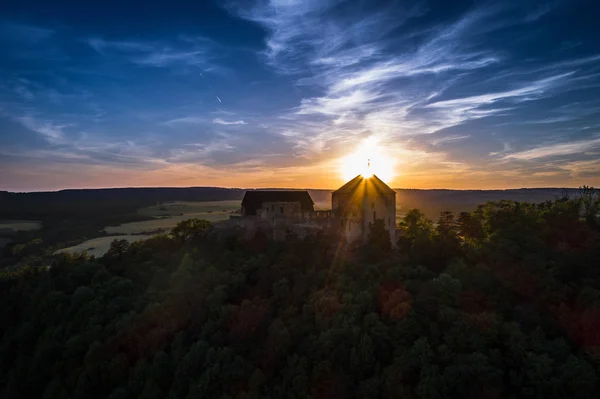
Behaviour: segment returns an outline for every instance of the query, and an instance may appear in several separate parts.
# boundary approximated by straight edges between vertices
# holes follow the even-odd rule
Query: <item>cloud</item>
[[[597,151],[600,58],[591,39],[567,27],[556,36],[547,22],[556,5],[536,7],[529,4],[491,2],[439,8],[427,1],[377,2],[366,6],[344,0],[236,0],[240,6],[218,16],[229,30],[254,34],[221,36],[228,46],[197,34],[205,28],[179,25],[176,32],[138,26],[136,36],[114,36],[123,29],[95,29],[95,38],[86,27],[61,25],[59,30],[20,24],[7,27],[0,21],[1,42],[8,45],[0,118],[16,120],[45,140],[31,140],[32,134],[23,135],[8,150],[43,161],[95,166],[105,165],[155,171],[170,167],[168,176],[178,180],[176,166],[186,165],[186,179],[193,181],[195,173],[233,171],[243,170],[247,164],[274,182],[285,172],[301,180],[300,173],[326,174],[339,158],[353,151],[360,140],[375,135],[398,164],[399,183],[415,178],[415,185],[472,184],[477,180],[504,184],[501,179],[526,178],[527,171],[543,177],[595,172],[595,164],[572,164],[570,170],[557,162],[588,162],[588,149]],[[236,69],[236,74],[221,75],[226,68]],[[5,133],[16,136],[18,129]]]
[[[298,149],[302,148],[302,156],[323,151],[342,135],[360,137],[367,133],[388,137],[407,137],[433,133],[465,123],[493,116],[502,116],[515,107],[504,103],[509,100],[515,102],[542,98],[552,90],[568,83],[575,71],[559,71],[534,80],[512,81],[512,90],[479,92],[475,95],[466,95],[442,98],[444,91],[453,87],[459,79],[498,67],[506,55],[480,45],[486,34],[517,23],[503,14],[503,7],[473,9],[452,22],[435,26],[421,33],[402,28],[407,22],[426,13],[421,7],[390,6],[368,12],[335,12],[336,2],[284,2],[272,0],[240,10],[240,16],[262,24],[269,32],[263,57],[278,73],[298,75],[297,84],[319,94],[301,98],[298,106],[280,116],[280,123],[275,123],[280,132]],[[309,120],[319,117],[320,124],[316,129]],[[419,44],[415,46],[404,45],[403,39]],[[390,32],[404,32],[391,37]]]
[[[360,90],[355,91],[346,93],[344,95],[327,97],[320,97],[305,99],[302,100],[296,114],[301,115],[319,114],[332,115],[339,115],[349,111],[354,111],[359,110],[377,99],[379,95]]]
[[[186,116],[188,117],[183,117],[179,118],[171,119],[167,121],[163,122],[163,124],[169,126],[173,126],[185,124],[201,124],[206,123],[207,120],[203,117],[195,116]]]
[[[594,160],[582,160],[567,162],[566,164],[562,165],[562,169],[567,170],[575,176],[573,177],[582,178],[597,177],[600,173],[600,160],[596,159]]]
[[[501,151],[497,151],[489,152],[488,155],[491,156],[508,153],[508,152],[512,151],[512,147],[510,143],[506,142],[503,142],[502,145],[503,145],[503,149]]]
[[[40,27],[18,22],[8,21],[0,21],[0,36],[5,40],[10,40],[19,42],[23,44],[30,45],[38,44],[48,39],[55,34],[55,30],[50,28]]]
[[[431,144],[434,146],[437,146],[441,144],[458,141],[467,139],[471,137],[470,135],[453,135],[455,136],[450,136],[438,138],[431,140]]]
[[[531,160],[550,157],[582,153],[589,151],[598,147],[600,147],[600,138],[596,138],[594,139],[582,140],[565,143],[560,143],[543,146],[524,151],[516,152],[506,155],[501,159],[508,160],[514,159],[517,160]]]
[[[180,37],[173,40],[150,41],[138,40],[107,40],[100,38],[87,38],[87,43],[100,55],[112,57],[120,56],[137,65],[155,67],[187,66],[200,67],[206,70],[219,71],[223,68],[214,63],[217,51],[214,42],[207,40],[191,40],[186,37]]]
[[[228,121],[227,121],[221,118],[216,118],[214,119],[213,119],[212,123],[216,124],[225,125],[245,125],[248,123],[242,120]]]
[[[22,116],[15,119],[28,129],[38,133],[44,137],[49,143],[53,144],[57,144],[62,143],[65,139],[65,134],[64,129],[70,125],[64,124],[56,124],[52,122],[46,121],[41,121],[31,116]]]
[[[340,14],[338,2],[296,1],[260,1],[238,11],[242,17],[261,24],[268,32],[262,57],[274,71],[296,81],[297,106],[283,109],[262,125],[282,136],[293,147],[295,159],[316,162],[326,157],[335,158],[351,151],[354,143],[368,135],[376,135],[391,148],[401,146],[414,148],[395,155],[409,163],[399,166],[405,176],[412,164],[422,165],[410,175],[422,179],[435,169],[425,163],[436,159],[436,176],[459,170],[462,176],[477,162],[486,162],[488,153],[503,157],[510,153],[513,131],[503,138],[501,123],[513,123],[521,119],[518,115],[538,103],[586,85],[580,79],[593,79],[593,66],[600,60],[593,56],[581,56],[522,66],[506,48],[499,45],[493,36],[512,27],[534,23],[552,11],[552,7],[531,8],[514,5],[492,5],[480,6],[449,20],[419,29],[417,19],[427,18],[428,9],[395,3],[384,8],[354,9],[347,4]],[[527,115],[530,120],[551,121],[538,110]],[[500,153],[492,145],[498,139],[507,145]],[[476,177],[483,179],[488,167],[482,163]],[[443,145],[475,137],[459,147]],[[483,154],[467,151],[476,145]],[[445,150],[431,155],[432,146]],[[567,118],[561,114],[552,116],[558,121]],[[486,134],[499,134],[493,142]],[[571,122],[585,116],[578,112]],[[477,131],[472,126],[486,126]],[[493,123],[484,121],[493,118]]]
[[[541,18],[552,11],[556,7],[557,3],[548,2],[548,3],[538,6],[534,8],[528,13],[526,15],[524,19],[525,22],[534,22]]]
[[[14,90],[17,95],[21,98],[27,101],[30,101],[35,99],[36,97],[32,91],[27,87],[24,85],[20,84],[15,86]]]
[[[87,42],[95,51],[102,55],[107,55],[113,52],[121,52],[125,53],[136,52],[150,52],[154,50],[154,48],[151,44],[137,41],[111,41],[100,38],[88,38]]]
[[[434,102],[427,105],[427,107],[444,108],[466,107],[472,109],[478,108],[483,105],[488,105],[506,99],[523,97],[526,100],[541,96],[548,91],[568,82],[567,78],[573,75],[575,72],[566,72],[566,73],[555,75],[538,80],[530,84],[526,84],[516,89],[502,92],[491,93],[440,101]]]
[[[172,163],[201,162],[206,162],[208,158],[213,156],[218,153],[234,151],[235,147],[227,142],[227,138],[218,138],[206,143],[194,143],[188,144],[183,148],[178,148],[170,150],[166,160],[167,162]]]
[[[165,49],[163,50],[159,50],[153,51],[141,57],[133,59],[133,62],[141,65],[145,65],[157,67],[162,67],[177,64],[182,64],[192,66],[209,66],[209,57],[206,51],[196,50],[198,51],[179,51],[171,49]]]

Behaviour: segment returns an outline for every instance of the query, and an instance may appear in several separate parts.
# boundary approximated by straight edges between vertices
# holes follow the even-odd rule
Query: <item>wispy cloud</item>
[[[573,174],[573,177],[589,179],[591,177],[596,177],[600,175],[600,160],[597,159],[593,160],[581,160],[568,162],[561,168],[567,170]]]
[[[93,31],[80,24],[68,26],[70,20],[46,22],[35,18],[10,22],[0,19],[0,39],[7,62],[3,62],[0,100],[3,152],[22,163],[67,163],[70,170],[108,166],[121,173],[128,168],[156,172],[165,170],[170,182],[194,182],[204,184],[209,173],[220,185],[227,172],[239,177],[248,170],[259,178],[242,182],[287,182],[286,178],[312,183],[315,171],[321,179],[364,138],[375,135],[390,158],[396,162],[399,187],[408,179],[423,187],[469,185],[481,180],[490,185],[506,185],[503,178],[524,185],[530,175],[544,184],[554,178],[585,177],[597,172],[599,110],[600,58],[587,26],[578,33],[567,26],[555,33],[548,19],[560,8],[576,10],[568,1],[540,5],[489,2],[439,8],[429,0],[362,3],[343,0],[232,0],[227,13],[215,13],[215,29],[181,24],[163,29],[145,24],[124,29],[96,26]],[[20,135],[22,129],[11,129],[15,121],[32,132]],[[116,35],[134,29],[136,36]],[[36,21],[36,27],[22,21]]]
[[[222,118],[214,118],[211,122],[208,118],[201,116],[188,116],[184,117],[178,118],[168,120],[161,123],[168,126],[193,125],[197,125],[210,123],[214,124],[223,125],[247,125],[247,122],[243,120],[226,120]]]
[[[170,41],[155,41],[129,40],[113,41],[100,38],[91,38],[87,39],[87,43],[100,55],[113,57],[118,56],[124,57],[130,62],[138,65],[155,67],[186,66],[200,67],[205,70],[209,69],[214,70],[220,68],[214,63],[216,52],[214,42],[206,40],[196,40],[192,41],[185,37],[181,37]]]
[[[282,74],[298,74],[298,84],[320,94],[302,98],[296,108],[283,116],[278,128],[296,147],[305,149],[303,154],[330,148],[329,143],[340,138],[340,128],[346,137],[361,137],[366,133],[389,137],[407,137],[433,133],[479,119],[508,114],[519,102],[536,100],[569,83],[576,71],[555,69],[533,80],[529,78],[505,83],[511,90],[495,91],[485,88],[473,94],[443,95],[448,88],[455,88],[457,81],[501,65],[506,54],[480,46],[483,36],[518,22],[504,17],[502,7],[476,8],[450,23],[434,26],[424,32],[405,30],[404,34],[389,36],[392,31],[400,32],[407,21],[422,15],[425,11],[418,7],[408,8],[396,5],[374,10],[370,13],[335,13],[336,4],[327,2],[290,2],[268,1],[240,11],[242,16],[262,24],[270,32],[264,54],[269,64]],[[521,23],[532,22],[552,10],[545,8]],[[416,46],[403,45],[402,37],[412,39]],[[311,118],[320,117],[318,128],[313,128]],[[303,134],[289,134],[300,129]]]
[[[21,84],[19,84],[14,87],[14,90],[18,97],[19,97],[27,101],[31,101],[32,100],[36,97],[34,93],[26,86]]]
[[[0,35],[4,38],[20,42],[24,44],[34,45],[38,44],[54,35],[56,30],[45,27],[41,27],[19,22],[9,21],[3,20],[5,21],[0,21]]]
[[[165,125],[170,126],[172,126],[190,124],[202,124],[207,122],[206,118],[199,116],[188,116],[184,117],[178,118],[168,120],[162,123]]]
[[[427,105],[427,107],[442,108],[468,107],[472,109],[491,104],[504,99],[515,98],[523,98],[527,100],[535,98],[560,85],[568,82],[567,78],[573,75],[575,72],[568,72],[552,76],[538,80],[530,84],[526,84],[518,88],[508,91],[484,94],[480,94],[475,96],[458,98],[434,102]]]
[[[600,147],[600,138],[593,139],[575,141],[564,143],[559,143],[547,145],[523,151],[515,152],[504,156],[502,159],[507,160],[513,159],[520,160],[532,160],[542,158],[565,155],[583,153]]]
[[[357,90],[337,96],[318,97],[303,99],[296,113],[300,115],[321,114],[339,116],[348,111],[358,111],[373,102],[378,98],[378,94],[368,92],[360,90]]]
[[[225,125],[245,125],[248,123],[243,120],[240,120],[228,121],[221,118],[216,118],[214,119],[213,119],[212,123],[216,124]]]
[[[138,64],[158,67],[162,67],[180,63],[185,65],[194,66],[210,66],[209,60],[210,58],[206,51],[199,50],[195,51],[179,51],[171,49],[166,49],[164,50],[156,50],[138,58],[131,59],[132,61]]]
[[[49,143],[54,144],[62,143],[65,139],[65,134],[64,129],[70,125],[62,124],[56,124],[52,122],[46,121],[41,121],[31,116],[23,116],[16,119],[26,128],[42,135]]]
[[[508,153],[512,151],[512,147],[510,143],[506,142],[503,142],[502,145],[503,145],[503,149],[500,151],[495,151],[489,152],[488,156],[494,156]]]
[[[525,22],[534,22],[543,17],[555,9],[558,3],[556,2],[547,2],[543,4],[536,7],[532,7],[531,11],[527,13],[524,19]]]
[[[101,38],[88,38],[87,42],[95,51],[102,55],[108,55],[114,52],[122,52],[126,53],[135,52],[150,52],[154,50],[154,48],[151,44],[138,41],[124,41],[126,40],[119,41],[115,40],[115,41],[106,40]]]
[[[454,135],[450,136],[438,138],[431,139],[431,143],[433,146],[437,146],[446,143],[454,142],[463,140],[467,139],[471,137],[470,135]]]
[[[188,143],[179,147],[171,149],[165,159],[166,162],[171,163],[183,163],[206,162],[210,159],[214,161],[214,157],[220,154],[231,152],[235,150],[234,140],[230,135],[220,132],[219,132],[210,139],[204,142]]]

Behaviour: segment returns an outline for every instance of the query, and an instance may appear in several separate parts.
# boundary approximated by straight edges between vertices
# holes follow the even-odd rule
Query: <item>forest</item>
[[[131,244],[115,240],[107,254],[99,258],[66,254],[56,255],[50,265],[25,265],[0,271],[0,396],[6,398],[232,398],[593,398],[600,390],[600,191],[584,187],[577,196],[536,203],[505,201],[486,202],[471,212],[442,212],[434,222],[417,209],[410,210],[401,222],[398,243],[391,243],[381,221],[371,224],[368,243],[348,245],[326,230],[302,238],[290,233],[284,240],[274,240],[263,230],[249,237],[243,231],[215,229],[209,222],[194,219],[180,223],[171,233]]]

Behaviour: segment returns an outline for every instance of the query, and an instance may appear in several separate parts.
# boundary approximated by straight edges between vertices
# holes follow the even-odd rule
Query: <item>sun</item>
[[[340,167],[341,176],[346,180],[350,180],[358,175],[369,177],[375,174],[382,180],[387,183],[393,178],[394,163],[391,158],[386,155],[386,151],[379,143],[378,138],[371,136],[362,141],[355,151],[346,157],[341,158]]]

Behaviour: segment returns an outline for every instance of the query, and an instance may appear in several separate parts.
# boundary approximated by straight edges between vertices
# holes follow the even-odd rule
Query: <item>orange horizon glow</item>
[[[340,187],[349,180],[343,178],[338,171],[326,170],[317,174],[310,172],[286,176],[287,170],[283,171],[274,170],[267,172],[235,173],[202,170],[193,170],[198,167],[183,168],[177,167],[151,171],[136,172],[123,169],[105,170],[91,179],[74,171],[70,173],[64,173],[59,180],[52,174],[43,175],[46,179],[37,186],[28,186],[3,185],[2,190],[17,192],[40,191],[56,191],[64,189],[83,189],[153,187],[214,187],[248,189],[267,188],[334,190]],[[432,173],[428,175],[411,172],[386,182],[391,188],[406,189],[443,189],[466,190],[495,190],[529,188],[560,188],[567,187],[576,188],[583,184],[600,186],[600,179],[582,179],[580,184],[574,184],[568,178],[563,181],[533,180],[527,177],[517,178],[509,178],[498,173],[471,179],[459,173],[453,174]]]
[[[335,190],[357,175],[364,172],[368,158],[363,155],[364,143],[360,143],[349,155],[296,166],[277,166],[265,161],[253,164],[211,166],[191,163],[181,164],[162,163],[147,169],[135,169],[123,167],[78,164],[77,166],[57,163],[46,165],[27,164],[18,169],[13,170],[14,178],[10,181],[0,176],[0,190],[16,192],[41,191],[55,191],[64,189],[144,187],[182,187],[265,188],[314,189]],[[589,176],[586,169],[574,169],[556,176],[530,174],[516,170],[487,170],[477,169],[461,163],[452,163],[441,157],[405,149],[399,146],[387,148],[375,141],[377,152],[381,152],[381,158],[373,157],[372,171],[392,188],[421,189],[487,190],[498,189],[578,187],[582,185],[600,186],[600,176]],[[392,177],[380,172],[375,162],[379,159],[394,159],[394,163],[383,163],[390,168]]]

